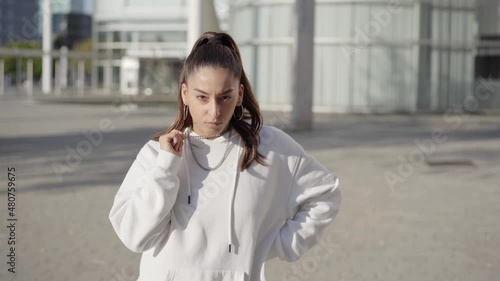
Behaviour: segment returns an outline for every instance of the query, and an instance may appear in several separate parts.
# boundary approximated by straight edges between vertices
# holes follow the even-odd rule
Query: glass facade
[[[56,41],[53,47],[57,49],[64,45],[70,49],[76,44],[91,38],[92,20],[91,16],[82,14],[72,13],[67,14],[53,14],[52,19],[52,24],[53,37]]]
[[[51,0],[51,12],[55,14],[66,14],[73,13],[91,15],[93,14],[93,1],[85,0]],[[42,6],[42,0],[40,0],[38,5]]]
[[[480,0],[478,6],[478,26],[480,42],[478,43],[477,54],[475,62],[475,75],[477,88],[485,88],[495,93],[483,101],[482,107],[499,112],[500,108],[500,1]]]
[[[98,75],[98,83],[106,88],[119,91],[125,94],[139,94],[146,93],[159,94],[170,93],[176,89],[182,63],[186,53],[187,31],[187,0],[131,0],[125,1],[117,0],[101,1],[96,3],[96,15],[94,37],[98,54],[110,57],[101,59],[97,62],[97,66],[103,68],[102,75]],[[111,71],[107,71],[108,67]]]
[[[34,41],[39,42],[41,38],[38,33],[38,0],[20,0],[16,1],[8,0],[0,1],[0,45],[4,45],[14,41]]]
[[[471,93],[473,86],[475,3],[467,0],[445,1],[339,1],[316,1],[315,19],[314,74],[314,107],[316,111],[337,112],[391,112],[440,111],[462,100]],[[270,1],[264,2],[232,1],[229,17],[229,29],[241,47],[245,68],[263,108],[282,106],[288,109],[292,100],[293,41],[295,19],[293,1]]]

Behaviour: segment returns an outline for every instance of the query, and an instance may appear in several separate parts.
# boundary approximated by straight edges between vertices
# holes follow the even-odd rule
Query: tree
[[[17,41],[13,41],[8,44],[5,47],[13,49],[37,49],[41,50],[41,46],[37,43],[33,42]],[[17,57],[7,57],[5,60],[5,75],[16,76],[16,63]],[[33,57],[33,75],[34,79],[38,79],[41,77],[42,67],[42,61],[41,57]],[[28,58],[22,58],[21,61],[22,66],[21,67],[23,73],[27,74],[27,62]]]
[[[77,43],[73,46],[73,51],[84,52],[88,53],[92,52],[92,40],[90,39],[86,39],[88,40],[81,41]],[[91,60],[84,60],[85,75],[86,74],[90,74],[91,70]],[[71,62],[71,66],[76,69],[78,62],[77,60],[73,60]]]

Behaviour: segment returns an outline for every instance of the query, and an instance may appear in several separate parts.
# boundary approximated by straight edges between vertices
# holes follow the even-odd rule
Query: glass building
[[[71,50],[75,44],[91,38],[92,30],[93,0],[50,0],[52,19],[52,32],[53,48],[58,49],[63,46],[67,46]],[[42,21],[47,12],[40,8],[38,24],[39,25],[38,32],[41,39],[42,36]],[[38,6],[43,8],[43,0],[38,0]]]
[[[54,44],[54,48],[59,49],[62,45],[72,49],[75,44],[91,38],[92,22],[92,14],[93,12],[92,1],[78,0],[51,0],[52,20],[52,28]]]
[[[328,112],[419,112],[442,111],[461,103],[471,94],[474,86],[474,62],[477,27],[475,2],[467,0],[424,1],[352,0],[316,0],[314,47],[314,110]],[[292,54],[294,38],[294,0],[247,1],[235,0],[229,1],[230,9],[228,21],[229,30],[240,45],[246,69],[262,107],[290,109],[292,94],[291,86],[293,65]]]
[[[479,85],[485,84],[488,89],[496,94],[485,100],[483,106],[492,110],[498,111],[500,108],[500,1],[496,0],[479,0],[478,9],[478,26],[480,41],[477,52],[475,64],[475,78],[480,81]]]
[[[39,42],[40,38],[38,30],[38,13],[39,9],[38,4],[38,0],[0,0],[0,45],[5,45],[13,41],[32,41]]]
[[[101,59],[95,63],[98,86],[125,94],[136,94],[140,93],[151,94],[175,93],[178,86],[178,77],[183,60],[186,56],[187,34],[187,0],[110,0],[108,1],[96,1],[93,39],[95,50],[101,57],[108,57],[108,59]]]

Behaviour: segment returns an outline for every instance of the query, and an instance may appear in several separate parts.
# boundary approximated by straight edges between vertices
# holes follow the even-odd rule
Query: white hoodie
[[[149,140],[140,151],[125,177],[116,195],[109,216],[112,225],[118,236],[127,248],[142,255],[138,281],[250,281],[265,280],[265,261],[276,256],[285,261],[295,261],[318,242],[320,233],[338,214],[342,198],[338,180],[287,134],[276,128],[264,125],[261,129],[259,151],[269,164],[265,167],[255,161],[247,170],[240,171],[244,142],[234,128],[229,139],[229,132],[213,140],[191,138],[191,146],[185,141],[182,158],[160,149],[158,141]],[[205,171],[196,163],[192,153],[204,167],[215,167],[224,154],[228,140],[235,145],[221,166],[212,172]]]

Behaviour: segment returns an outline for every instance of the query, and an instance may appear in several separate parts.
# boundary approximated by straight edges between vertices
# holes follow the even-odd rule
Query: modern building
[[[55,50],[65,45],[68,49],[72,49],[75,44],[90,39],[92,35],[92,24],[93,4],[93,0],[51,0],[52,26],[52,37]],[[40,24],[43,16],[45,15],[44,11],[41,11]],[[42,1],[40,0],[40,7]]]
[[[317,112],[388,113],[403,112],[443,112],[451,108],[460,107],[474,92],[478,68],[478,40],[484,39],[478,30],[482,24],[477,20],[481,16],[475,0],[428,0],[406,1],[379,0],[375,1],[345,0],[316,0],[315,16],[313,109]],[[240,45],[245,68],[254,88],[262,108],[291,110],[295,35],[295,0],[269,0],[265,1],[225,0],[204,1],[198,0],[112,0],[108,1],[96,1],[93,34],[94,48],[100,59],[94,63],[97,85],[105,89],[130,94],[174,93],[178,87],[178,77],[182,63],[191,48],[194,35],[198,36],[202,30],[217,30],[216,24],[207,25],[201,14],[213,19],[216,11],[220,20],[219,26],[230,33]],[[192,27],[197,24],[202,27],[195,32]]]
[[[480,40],[485,43],[480,45],[476,59],[476,77],[487,77],[500,80],[500,1],[496,0],[480,0],[478,4],[478,31]]]
[[[0,46],[5,45],[13,41],[31,41],[39,42],[40,40],[38,29],[38,10],[39,12],[38,0],[0,0]]]
[[[475,78],[485,84],[490,91],[495,94],[491,95],[483,104],[484,107],[491,109],[500,109],[500,0],[479,0],[477,8],[478,18],[478,33],[479,41],[476,59],[475,62]]]
[[[459,104],[471,93],[474,86],[474,64],[476,33],[476,11],[475,2],[470,0],[414,1],[403,1],[315,0],[314,75],[313,111],[336,112],[440,112]],[[292,101],[292,89],[293,57],[295,21],[293,0],[271,0],[267,1],[230,1],[229,30],[240,45],[246,69],[262,107],[290,109]]]
[[[185,57],[187,37],[187,10],[186,0],[113,0],[109,1],[96,1],[94,42],[99,55],[114,57],[114,59],[101,60],[96,63],[98,85],[104,88],[110,88],[114,90],[119,90],[124,94],[138,94],[139,89],[146,90],[146,93],[170,92],[177,87],[177,81],[182,61]]]
[[[213,3],[203,0],[111,0],[107,1],[96,1],[93,38],[95,52],[101,56],[109,57],[95,62],[98,86],[113,91],[118,91],[124,94],[169,94],[177,91],[179,74],[184,60],[189,52],[193,42],[193,38],[206,30],[218,30]]]

